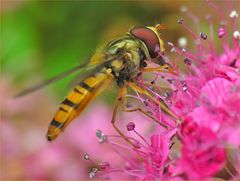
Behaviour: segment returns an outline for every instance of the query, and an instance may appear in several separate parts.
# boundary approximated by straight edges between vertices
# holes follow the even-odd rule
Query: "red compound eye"
[[[144,42],[146,46],[148,49],[149,53],[151,57],[152,58],[156,58],[160,49],[160,43],[158,37],[154,31],[146,27],[134,27],[130,32],[133,36],[139,39],[143,42]]]

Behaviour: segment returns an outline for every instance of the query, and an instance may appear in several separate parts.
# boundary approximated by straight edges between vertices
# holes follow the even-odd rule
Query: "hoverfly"
[[[101,93],[110,83],[115,82],[119,89],[119,91],[114,109],[112,119],[112,123],[117,132],[125,139],[129,142],[120,130],[115,126],[116,115],[119,103],[120,101],[122,104],[122,110],[128,112],[139,111],[151,118],[154,119],[151,115],[144,111],[140,108],[128,109],[124,107],[127,87],[129,87],[136,91],[148,96],[162,108],[166,112],[173,116],[166,106],[152,97],[147,91],[139,87],[135,82],[140,73],[145,71],[149,72],[152,71],[165,70],[170,71],[171,66],[161,58],[161,54],[164,50],[163,42],[158,32],[162,25],[158,25],[154,26],[133,27],[123,36],[117,39],[111,41],[101,50],[95,53],[87,64],[78,66],[36,86],[26,90],[17,96],[21,96],[37,90],[57,80],[61,79],[70,74],[84,68],[91,69],[91,72],[70,91],[60,106],[55,115],[48,128],[47,137],[48,141],[55,140],[59,135],[75,118],[81,114],[81,113],[93,99]],[[156,68],[148,68],[146,61],[158,62],[160,66]]]

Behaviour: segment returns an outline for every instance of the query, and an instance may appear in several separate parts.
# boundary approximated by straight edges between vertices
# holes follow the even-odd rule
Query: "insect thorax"
[[[109,44],[106,53],[109,56],[117,56],[117,58],[109,63],[107,67],[112,69],[112,73],[116,80],[116,82],[119,87],[123,86],[126,82],[127,81],[133,81],[133,80],[139,73],[139,69],[144,66],[146,58],[144,47],[143,47],[141,42],[136,39],[135,39],[131,37],[127,36],[120,39],[114,41]]]

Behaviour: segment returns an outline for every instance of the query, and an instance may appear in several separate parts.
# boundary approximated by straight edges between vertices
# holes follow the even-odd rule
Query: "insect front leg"
[[[172,68],[172,67],[167,64],[164,64],[164,65],[157,67],[146,67],[141,70],[143,72],[162,72],[173,73],[174,75],[174,72]]]
[[[161,123],[155,118],[141,108],[137,107],[136,108],[126,109],[126,108],[121,111],[128,112],[133,112],[138,111],[142,113],[148,117],[152,120],[154,121],[158,124],[164,127],[165,128],[167,128],[167,126]]]
[[[153,97],[147,90],[143,89],[135,84],[135,83],[128,82],[128,86],[133,90],[141,94],[145,95],[151,100],[155,103],[160,106],[160,108],[164,111],[169,115],[177,120],[179,120],[179,117],[175,114],[165,105]]]
[[[130,108],[126,108],[125,104],[126,100],[126,87],[125,90],[124,95],[125,95],[122,99],[122,104],[121,108],[123,112],[133,112],[138,111],[150,118],[150,119],[154,121],[158,124],[166,128],[167,128],[167,126],[159,122],[158,120],[148,113],[141,108],[140,107]]]

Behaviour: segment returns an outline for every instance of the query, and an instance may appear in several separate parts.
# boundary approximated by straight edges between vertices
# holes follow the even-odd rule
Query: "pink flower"
[[[125,165],[109,165],[108,167],[100,168],[96,174],[96,178],[105,178],[115,172],[119,172],[119,175],[129,175],[124,179],[134,179],[149,180],[153,180],[158,178],[165,179],[169,179],[168,165],[171,161],[169,157],[170,150],[172,143],[172,136],[176,133],[176,129],[167,132],[163,132],[160,134],[155,134],[150,137],[150,143],[141,136],[136,130],[137,129],[133,129],[129,131],[133,131],[139,138],[138,140],[133,138],[130,139],[136,144],[132,149],[119,143],[119,141],[112,139],[114,138],[108,137],[106,144],[112,145],[114,149],[125,161]],[[130,123],[127,128],[133,127],[134,123]]]
[[[174,61],[168,57],[168,53],[160,55],[167,63],[171,64],[174,74],[163,72],[155,72],[153,80],[150,86],[144,85],[144,80],[140,79],[138,85],[150,92],[154,98],[160,102],[161,106],[146,96],[137,93],[136,96],[131,96],[138,99],[145,107],[148,112],[165,128],[157,124],[153,124],[154,129],[150,135],[151,144],[148,143],[148,136],[141,136],[137,138],[130,135],[129,139],[133,140],[135,144],[134,149],[129,145],[120,145],[129,151],[127,155],[122,151],[117,149],[118,154],[122,156],[126,162],[127,168],[118,170],[123,174],[133,176],[129,179],[163,180],[170,179],[206,179],[218,176],[223,179],[227,178],[235,179],[239,178],[240,142],[240,49],[239,41],[240,37],[237,27],[237,23],[238,13],[227,9],[223,10],[229,13],[229,17],[226,17],[218,6],[209,1],[208,4],[220,17],[221,21],[218,30],[213,30],[213,19],[209,16],[207,18],[210,30],[208,34],[201,32],[195,33],[181,18],[178,22],[186,31],[191,38],[189,42],[193,42],[196,46],[194,52],[187,49],[185,38],[181,38],[180,45],[181,49],[169,42],[168,44],[175,55]],[[184,7],[181,9],[196,25],[199,30],[200,28],[198,17]],[[138,132],[135,132],[135,125],[130,124],[127,130],[132,130],[138,135],[142,135]],[[98,176],[106,176],[109,172],[100,169]],[[176,61],[184,63],[184,71],[177,65]],[[217,51],[216,42],[221,46],[221,51]],[[216,33],[218,36],[218,40],[213,39]],[[231,168],[227,168],[230,162]],[[162,108],[167,106],[167,110]],[[119,143],[114,146],[119,147]],[[181,150],[176,149],[180,146]],[[224,173],[225,169],[229,172]]]
[[[38,147],[34,150],[27,150],[31,155],[17,155],[16,150],[24,144],[28,145],[28,139],[34,145],[34,139],[40,135],[35,132],[29,135],[20,135],[14,134],[14,127],[6,120],[17,115],[15,111],[21,108],[21,104],[10,102],[4,105],[5,114],[4,121],[5,134],[11,138],[3,138],[4,143],[13,143],[19,136],[27,138],[25,142],[21,142],[15,145],[8,145],[3,150],[5,156],[9,156],[8,151],[14,153],[16,158],[21,157],[21,162],[24,166],[25,173],[21,175],[22,178],[53,179],[74,179],[85,178],[137,180],[175,180],[210,179],[218,177],[222,179],[240,179],[240,43],[239,45],[240,35],[238,28],[238,12],[227,8],[221,9],[211,1],[207,1],[208,5],[216,12],[220,19],[219,23],[213,22],[213,18],[208,15],[209,32],[200,32],[200,19],[184,7],[180,8],[194,24],[196,30],[192,30],[183,19],[179,19],[178,24],[184,28],[189,41],[184,37],[180,38],[179,47],[171,43],[167,42],[172,51],[159,54],[172,68],[172,72],[154,72],[149,82],[140,77],[136,84],[147,91],[154,99],[149,96],[139,94],[127,96],[136,100],[135,104],[144,108],[148,114],[154,118],[155,123],[141,113],[127,113],[122,116],[117,117],[117,124],[132,144],[127,143],[122,137],[116,134],[110,123],[112,113],[103,105],[92,107],[91,111],[74,121],[58,140],[54,143]],[[41,117],[41,114],[35,114],[31,107],[35,106],[33,98],[29,103],[32,115],[27,108],[20,111],[32,118]],[[189,48],[186,42],[192,42],[195,47]],[[124,120],[128,122],[124,129]],[[226,17],[225,12],[230,15]]]
[[[216,135],[210,129],[203,127],[197,127],[194,131],[189,134],[185,134],[182,139],[182,154],[181,158],[178,163],[178,167],[182,170],[182,173],[185,173],[187,179],[203,179],[216,174],[220,170],[224,167],[226,159],[226,151],[221,145],[218,141]]]
[[[87,151],[91,159],[98,160],[104,159],[113,163],[122,164],[121,159],[118,158],[116,153],[112,151],[111,147],[105,147],[103,150],[96,137],[96,129],[102,129],[110,135],[114,133],[114,129],[110,123],[112,111],[105,104],[99,103],[94,105],[85,112],[70,125],[70,128],[63,132],[56,141],[49,143],[46,139],[46,129],[52,117],[55,110],[51,98],[46,96],[48,93],[41,95],[38,93],[17,99],[13,99],[11,90],[16,90],[9,84],[9,80],[6,78],[0,80],[1,84],[0,90],[1,101],[1,139],[1,153],[3,157],[2,161],[3,163],[1,178],[4,179],[82,179],[88,178],[90,170],[94,163],[90,163],[82,158]],[[133,120],[133,116],[141,121],[138,116],[134,114],[126,118]],[[144,130],[144,123],[141,130]]]
[[[199,125],[204,126],[209,128],[217,134],[219,139],[222,140],[223,144],[236,148],[240,146],[240,126],[239,128],[240,120],[240,97],[239,92],[240,88],[239,83],[233,83],[228,80],[221,78],[216,78],[208,82],[201,90],[200,95],[200,101],[201,106],[195,108],[192,112],[187,115],[192,117],[193,121]]]

